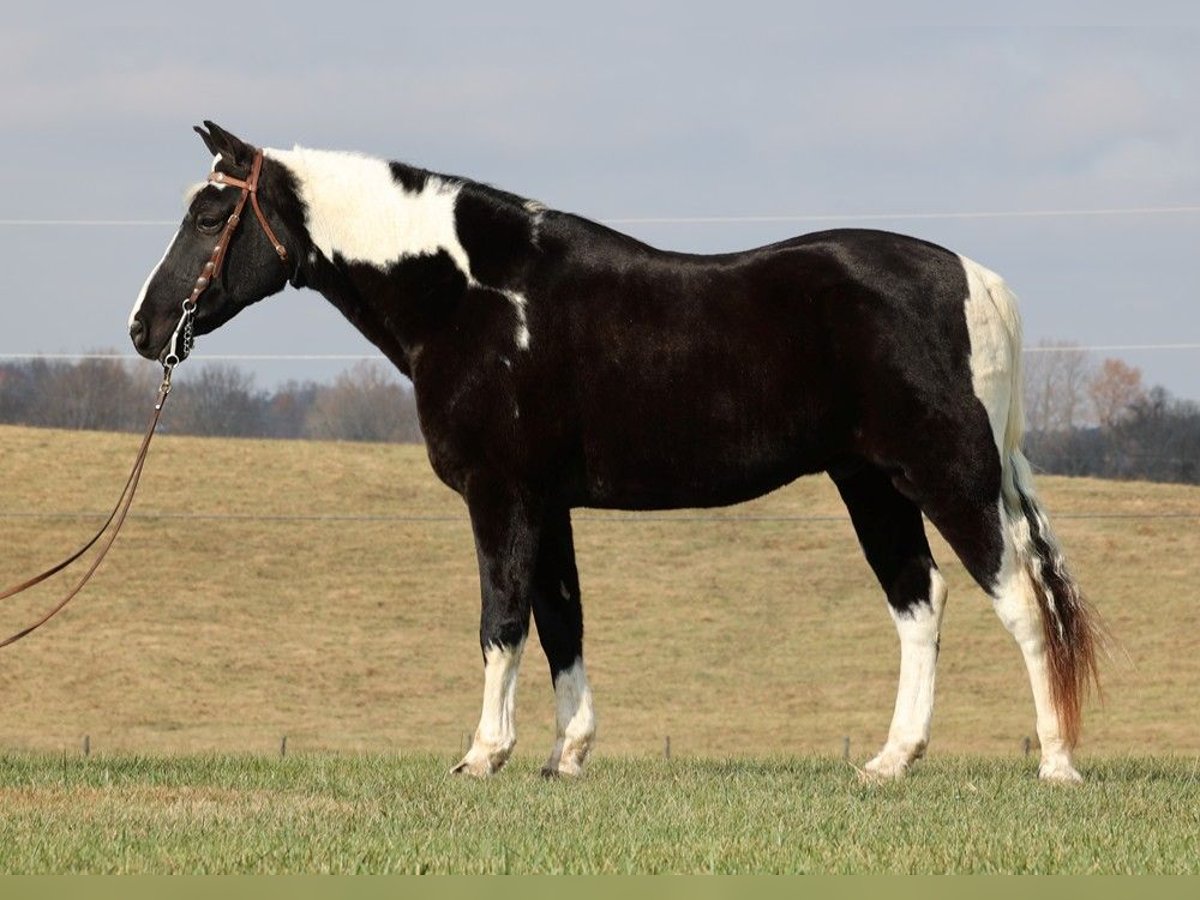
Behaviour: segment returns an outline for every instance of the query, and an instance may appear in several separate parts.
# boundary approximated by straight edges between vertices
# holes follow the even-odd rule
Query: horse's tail
[[[1007,534],[1016,555],[1016,562],[1026,573],[1040,617],[1049,672],[1051,698],[1057,713],[1061,736],[1068,746],[1074,746],[1080,734],[1082,705],[1092,685],[1099,687],[1097,655],[1104,639],[1099,617],[1068,570],[1058,542],[1034,490],[1031,467],[1021,449],[1024,428],[1021,327],[1015,298],[1002,280],[993,275],[985,284],[1008,335],[1011,386],[1002,449],[1002,506]]]

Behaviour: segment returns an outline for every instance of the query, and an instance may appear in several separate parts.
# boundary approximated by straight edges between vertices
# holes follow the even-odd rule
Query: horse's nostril
[[[135,348],[142,349],[148,336],[147,329],[143,321],[139,318],[135,318],[132,322],[130,328],[130,336]]]

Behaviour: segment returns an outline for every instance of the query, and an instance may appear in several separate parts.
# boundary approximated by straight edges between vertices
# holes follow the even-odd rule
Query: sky
[[[934,5],[907,4],[908,22],[888,22],[883,4],[847,4],[834,22],[816,3],[510,3],[390,4],[293,2],[281,5],[27,4],[5,15],[0,51],[0,354],[130,352],[125,320],[139,289],[176,228],[186,187],[206,175],[211,160],[191,127],[208,118],[255,144],[356,150],[478,179],[611,224],[660,247],[701,252],[735,250],[826,227],[869,226],[915,234],[967,255],[1002,274],[1021,298],[1027,345],[1064,340],[1097,347],[1192,344],[1190,349],[1099,350],[1094,357],[1118,356],[1178,396],[1200,399],[1200,298],[1195,275],[1200,229],[1200,27],[1144,13],[1141,25],[1103,24],[1099,2],[1082,6],[1096,26],[1065,5],[1018,24],[946,23]],[[195,357],[372,354],[376,351],[319,295],[288,289],[199,341]],[[242,363],[267,388],[286,378],[329,379],[349,363],[274,359]]]

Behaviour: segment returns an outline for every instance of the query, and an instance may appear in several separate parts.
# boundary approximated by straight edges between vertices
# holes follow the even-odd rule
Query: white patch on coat
[[[1071,748],[1062,735],[1052,695],[1041,611],[1027,562],[1037,556],[1025,508],[1031,506],[1042,538],[1051,551],[1049,562],[1065,576],[1065,565],[1049,523],[1037,502],[1030,466],[1021,449],[1024,420],[1022,389],[1022,329],[1016,298],[999,275],[961,256],[969,292],[964,305],[970,341],[970,363],[973,391],[987,411],[1001,463],[1001,496],[997,501],[1005,548],[992,592],[995,611],[1022,651],[1033,692],[1042,757],[1039,773],[1042,778],[1061,781],[1081,781],[1071,762]],[[1045,589],[1052,602],[1049,611],[1061,635],[1063,623],[1052,592]]]
[[[970,366],[973,390],[987,411],[998,451],[1003,461],[1009,451],[1019,444],[1023,423],[1022,399],[1020,395],[1021,361],[1021,325],[1015,297],[1000,276],[966,257],[960,257],[968,285],[968,296],[963,300],[970,344]]]
[[[479,776],[486,776],[498,771],[508,759],[516,742],[516,726],[515,722],[517,677],[524,645],[524,641],[515,647],[492,645],[485,652],[484,690],[481,716],[470,750],[454,771]]]
[[[1051,692],[1049,668],[1040,610],[1027,566],[1023,564],[1019,548],[1021,524],[1005,528],[1005,547],[1001,569],[997,578],[993,601],[995,611],[1020,648],[1027,668],[1036,711],[1036,728],[1041,749],[1040,777],[1048,780],[1075,782],[1083,780],[1071,760],[1072,749],[1063,737]]]
[[[517,327],[514,334],[514,342],[519,349],[526,350],[530,347],[530,333],[527,325],[526,308],[526,298],[524,294],[509,290],[503,290],[503,295],[511,302],[517,317]]]
[[[206,181],[200,185],[201,187],[209,185],[213,186],[216,190],[224,190],[229,186],[222,182],[210,182]],[[222,158],[219,154],[214,157],[210,168],[210,172],[215,172]]]
[[[559,673],[555,680],[557,738],[554,748],[544,768],[548,774],[579,775],[594,742],[596,726],[592,695],[582,658],[578,658],[571,667]]]
[[[290,151],[267,149],[264,155],[288,168],[297,180],[299,194],[306,207],[306,225],[315,246],[330,260],[337,254],[350,262],[366,263],[382,270],[405,258],[446,252],[472,285],[476,285],[466,252],[457,235],[455,208],[461,185],[431,174],[420,192],[410,192],[394,178],[389,162],[359,154],[296,147]]]
[[[198,182],[190,186],[185,190],[183,198],[183,205],[185,210],[189,209],[196,197],[205,187],[209,186],[209,182],[208,181]]]
[[[931,568],[928,603],[919,603],[902,614],[889,606],[900,640],[901,664],[895,709],[886,744],[881,752],[864,767],[868,772],[885,777],[897,777],[903,775],[911,763],[923,755],[929,741],[934,701],[936,667],[941,622],[947,595],[946,583],[937,568]]]
[[[144,302],[150,285],[165,260],[170,253],[182,229],[176,231],[159,261],[150,272],[143,284],[128,319],[128,328],[132,329],[134,321]]]

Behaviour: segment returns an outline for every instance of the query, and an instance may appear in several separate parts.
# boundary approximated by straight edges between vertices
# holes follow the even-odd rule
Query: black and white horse
[[[1096,671],[1096,620],[1070,576],[1032,487],[1030,469],[1021,452],[1020,324],[1014,298],[999,276],[969,260],[921,240],[878,231],[840,230],[809,234],[750,251],[708,256],[661,251],[592,221],[471,181],[360,155],[298,148],[265,151],[255,199],[286,252],[283,262],[263,229],[249,221],[229,239],[224,269],[198,301],[195,334],[211,332],[247,306],[292,285],[320,291],[412,381],[429,456],[435,473],[466,500],[473,529],[482,586],[483,711],[471,748],[455,770],[484,777],[501,769],[515,747],[515,682],[532,615],[549,662],[557,706],[557,738],[544,772],[577,775],[594,742],[595,718],[582,652],[582,614],[570,516],[574,506],[637,510],[726,505],[756,497],[806,474],[827,471],[841,493],[869,563],[885,592],[902,648],[898,694],[886,745],[865,767],[880,776],[900,776],[924,752],[929,738],[940,627],[947,592],[924,533],[922,513],[935,525],[985,592],[1025,656],[1036,709],[1043,779],[1072,781],[1082,699]],[[193,191],[180,229],[145,283],[130,317],[131,337],[143,357],[164,359],[180,319],[180,309],[234,206],[238,191],[211,180]],[[211,123],[200,134],[224,177],[246,180],[258,150]]]

